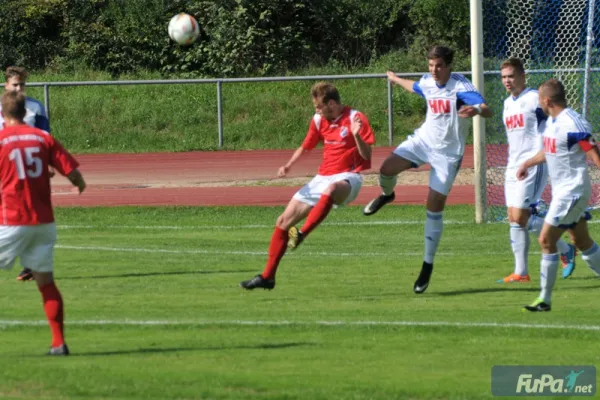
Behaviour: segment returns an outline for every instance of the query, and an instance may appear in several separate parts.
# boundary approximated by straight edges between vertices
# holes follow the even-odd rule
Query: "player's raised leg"
[[[403,157],[392,152],[384,161],[380,167],[379,184],[382,190],[382,194],[369,202],[363,209],[363,213],[367,216],[375,214],[382,207],[395,199],[395,194],[394,190],[397,180],[397,174],[414,167],[414,163]]]
[[[240,282],[240,286],[245,289],[251,290],[256,288],[271,289],[275,288],[275,277],[277,269],[282,258],[286,251],[289,238],[288,234],[288,230],[298,222],[307,216],[312,206],[293,198],[288,204],[283,213],[278,217],[268,250],[268,258],[263,272],[248,280]]]
[[[306,220],[300,230],[293,226],[289,229],[289,234],[288,247],[295,250],[303,241],[328,215],[334,205],[338,206],[346,203],[353,191],[357,194],[362,184],[362,177],[358,174],[351,174],[356,176],[354,184],[358,186],[354,188],[348,179],[342,180],[329,184],[313,208],[309,212]]]

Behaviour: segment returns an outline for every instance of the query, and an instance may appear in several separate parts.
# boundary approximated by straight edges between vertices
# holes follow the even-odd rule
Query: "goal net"
[[[502,117],[503,102],[507,94],[501,82],[499,67],[502,61],[509,57],[517,57],[524,61],[528,76],[527,83],[529,87],[536,88],[544,81],[553,77],[559,79],[566,87],[568,105],[586,117],[596,132],[600,131],[600,56],[598,46],[600,42],[600,5],[594,0],[487,0],[482,2],[485,94],[486,100],[495,112],[494,118],[486,121],[486,166],[487,209],[485,214],[488,221],[500,221],[506,218],[504,195],[504,173],[507,160],[507,142]],[[594,185],[593,202],[597,199],[600,186],[600,172],[590,165]],[[547,204],[551,196],[550,184],[544,192],[543,201]]]

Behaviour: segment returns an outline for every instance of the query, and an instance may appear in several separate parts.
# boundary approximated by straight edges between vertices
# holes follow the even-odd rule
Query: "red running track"
[[[232,186],[206,187],[227,181],[244,180],[273,180],[278,168],[288,160],[294,150],[235,151],[167,153],[79,155],[80,168],[88,184],[88,188],[81,196],[73,193],[67,180],[63,177],[53,178],[53,202],[55,206],[185,205],[193,206],[206,205],[285,205],[300,186]],[[403,186],[397,187],[395,204],[425,204],[428,186]],[[322,155],[321,150],[315,150],[298,161],[289,177],[305,177],[315,175]],[[455,185],[448,199],[448,204],[472,204],[474,200],[474,187],[469,185]],[[365,204],[380,193],[379,187],[365,186],[354,204]],[[374,150],[372,174],[393,148],[381,147]],[[463,163],[463,168],[473,168],[472,148],[468,146]]]

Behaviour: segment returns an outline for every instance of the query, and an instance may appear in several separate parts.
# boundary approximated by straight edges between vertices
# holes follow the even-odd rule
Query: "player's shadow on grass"
[[[221,346],[209,347],[211,346],[187,347],[159,348],[142,348],[127,350],[104,351],[90,352],[78,352],[74,351],[70,356],[80,356],[84,357],[89,356],[101,356],[122,355],[141,354],[174,353],[178,352],[199,351],[206,352],[211,351],[234,350],[274,350],[299,347],[311,346],[315,346],[317,343],[305,342],[292,342],[288,343],[261,344],[251,345],[227,346]]]
[[[76,276],[62,276],[58,279],[60,280],[106,279],[117,278],[136,278],[156,276],[190,275],[221,274],[231,274],[255,272],[255,270],[246,269],[248,270],[206,270],[184,271],[149,272],[145,273],[129,273],[109,275]]]
[[[431,293],[434,295],[445,296],[466,295],[471,294],[475,294],[490,293],[507,291],[530,292],[538,292],[541,290],[537,285],[533,287],[510,287],[502,286],[504,287],[486,288],[475,288],[442,292]],[[558,290],[582,290],[593,289],[600,290],[600,284],[596,285],[590,286],[575,286],[559,287]]]

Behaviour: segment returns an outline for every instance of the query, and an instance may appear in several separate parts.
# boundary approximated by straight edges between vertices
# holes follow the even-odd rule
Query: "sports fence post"
[[[473,145],[475,177],[475,219],[476,223],[482,223],[486,221],[487,201],[486,174],[485,139],[485,120],[480,116],[473,117]],[[483,53],[482,5],[480,0],[470,0],[471,38],[471,52],[472,82],[479,92],[484,95]]]
[[[387,90],[388,112],[388,138],[389,146],[393,146],[393,132],[394,130],[393,125],[394,121],[393,112],[393,89],[392,82],[388,79],[386,79],[387,83]]]

